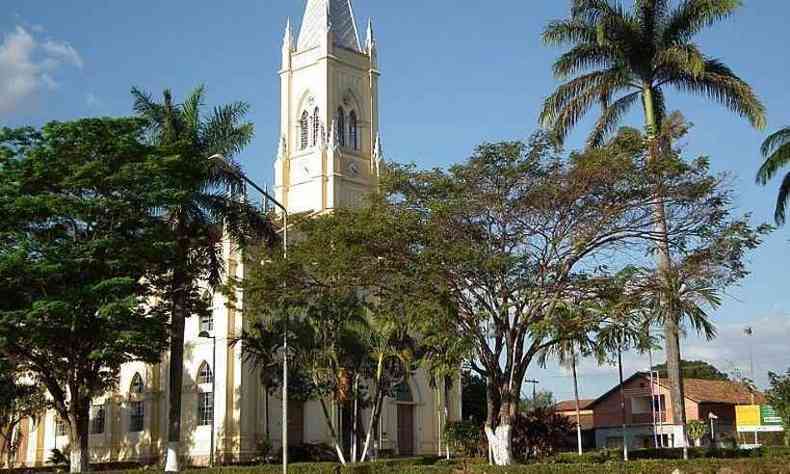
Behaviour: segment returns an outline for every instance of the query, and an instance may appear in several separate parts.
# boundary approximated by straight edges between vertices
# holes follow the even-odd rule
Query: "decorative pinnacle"
[[[285,32],[283,42],[285,49],[289,50],[293,50],[295,43],[294,37],[293,35],[293,31],[290,18],[287,19]]]
[[[374,37],[373,22],[371,17],[368,22],[367,33],[366,45],[366,49],[369,53],[375,49],[375,41]]]

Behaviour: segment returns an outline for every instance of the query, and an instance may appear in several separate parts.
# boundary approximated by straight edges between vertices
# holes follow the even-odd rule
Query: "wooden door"
[[[404,456],[412,456],[415,454],[414,437],[414,405],[398,405],[398,415],[397,419],[398,431],[398,441],[399,455]]]
[[[304,444],[304,403],[292,401],[290,401],[288,405],[288,440],[289,446],[300,446]]]

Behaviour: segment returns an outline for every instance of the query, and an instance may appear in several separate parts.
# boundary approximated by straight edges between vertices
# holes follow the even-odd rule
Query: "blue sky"
[[[4,0],[0,21],[0,126],[16,126],[99,115],[119,116],[132,113],[129,90],[133,85],[155,92],[171,87],[179,98],[200,83],[207,85],[209,105],[243,100],[251,104],[257,136],[240,158],[250,175],[260,182],[270,182],[279,126],[279,84],[280,44],[287,17],[300,24],[304,0],[271,0],[224,2],[173,0],[166,2],[52,2],[25,0]],[[465,159],[479,142],[526,138],[536,127],[540,103],[556,84],[549,68],[558,51],[543,46],[539,35],[548,21],[566,15],[568,2],[558,0],[422,1],[355,0],[354,7],[361,32],[372,15],[379,45],[381,69],[381,127],[387,159],[415,163],[424,167],[445,166]],[[710,344],[692,337],[684,344],[685,356],[707,359],[725,370],[747,369],[749,349],[742,328],[752,325],[757,381],[764,385],[767,370],[782,371],[790,365],[790,294],[783,276],[789,263],[787,230],[779,230],[750,257],[753,275],[729,293],[716,315],[721,337]],[[770,131],[789,124],[790,93],[786,55],[786,21],[790,16],[790,3],[752,0],[730,21],[717,25],[699,38],[705,52],[721,58],[753,85],[768,107]],[[756,222],[770,221],[776,185],[764,189],[755,185],[753,177],[760,162],[758,148],[766,132],[757,131],[719,106],[673,93],[669,95],[669,108],[682,110],[695,127],[685,143],[688,155],[710,155],[715,169],[734,174],[739,211],[752,213]],[[581,388],[585,397],[595,397],[615,383],[616,370],[587,362],[581,370]],[[559,398],[569,398],[573,392],[567,374],[555,367],[530,372]],[[647,359],[630,354],[625,372],[647,368]],[[570,137],[569,148],[581,146],[589,119]],[[632,115],[627,121],[639,126],[639,115]]]

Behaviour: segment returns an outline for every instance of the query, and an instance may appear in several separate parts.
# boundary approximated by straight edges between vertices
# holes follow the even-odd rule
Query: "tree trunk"
[[[70,412],[68,418],[70,427],[69,436],[71,448],[70,455],[70,472],[75,473],[81,473],[88,472],[89,468],[89,414],[90,410],[89,405],[90,401],[86,399],[74,401],[69,408]],[[78,392],[71,391],[72,395]]]
[[[623,452],[623,457],[624,461],[629,461],[628,448],[627,423],[626,414],[624,383],[623,373],[622,354],[622,342],[621,345],[618,349],[618,364],[620,388],[620,394],[621,398],[620,403],[622,422]]]
[[[168,440],[166,457],[165,472],[179,472],[180,437],[181,431],[181,406],[183,379],[184,332],[186,313],[186,303],[188,278],[183,268],[175,268],[173,276],[173,286],[174,290],[171,321],[170,340],[169,395],[168,430]],[[177,253],[177,265],[181,265],[186,259],[188,249],[185,241],[179,239]],[[213,366],[212,371],[217,370]]]
[[[495,413],[496,419],[496,426],[493,422],[491,414],[485,426],[485,431],[489,445],[491,449],[494,463],[499,466],[508,466],[513,464],[512,439],[512,421],[515,414],[515,402],[511,400],[501,402],[499,412]]]
[[[445,380],[444,401],[444,429],[446,430],[449,420],[449,395],[452,385],[448,386]],[[445,442],[446,455],[446,459],[450,461],[451,457],[450,444]]]
[[[343,466],[347,464],[335,427],[325,401],[323,398],[319,398],[320,404],[321,405],[325,420],[330,431],[330,435],[339,460]]]
[[[677,314],[665,317],[664,327],[665,341],[665,349],[667,360],[667,370],[672,402],[673,423],[681,426],[683,454],[684,459],[688,459],[687,438],[685,427],[685,406],[684,393],[680,365],[680,339]],[[669,283],[671,268],[671,256],[669,248],[665,206],[659,192],[655,197],[654,208],[656,223],[656,230],[659,236],[659,241],[656,255],[659,274]],[[654,162],[659,159],[660,145],[657,140],[660,125],[656,119],[653,91],[651,86],[645,86],[643,90],[643,97],[649,145],[650,161]]]
[[[266,440],[270,442],[270,432],[269,399],[268,386],[264,386],[264,410],[265,428],[265,432]]]
[[[581,456],[583,454],[581,421],[580,408],[577,373],[576,366],[576,357],[575,353],[572,353],[571,365],[574,387],[574,392],[576,411],[577,433],[578,454]]]

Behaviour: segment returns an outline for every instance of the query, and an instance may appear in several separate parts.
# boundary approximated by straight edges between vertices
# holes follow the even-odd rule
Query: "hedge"
[[[419,465],[406,462],[384,462],[350,466],[341,466],[329,463],[320,464],[294,464],[289,467],[289,474],[465,474],[649,474],[671,474],[677,470],[684,474],[790,474],[790,458],[770,458],[722,459],[699,459],[687,461],[667,460],[632,461],[628,463],[614,462],[599,464],[538,464],[503,467],[498,467],[472,463],[464,464],[460,462],[455,465]],[[187,471],[187,474],[281,474],[281,466],[272,466],[224,468]],[[128,474],[139,474],[156,472],[152,469],[145,471],[116,471]]]

